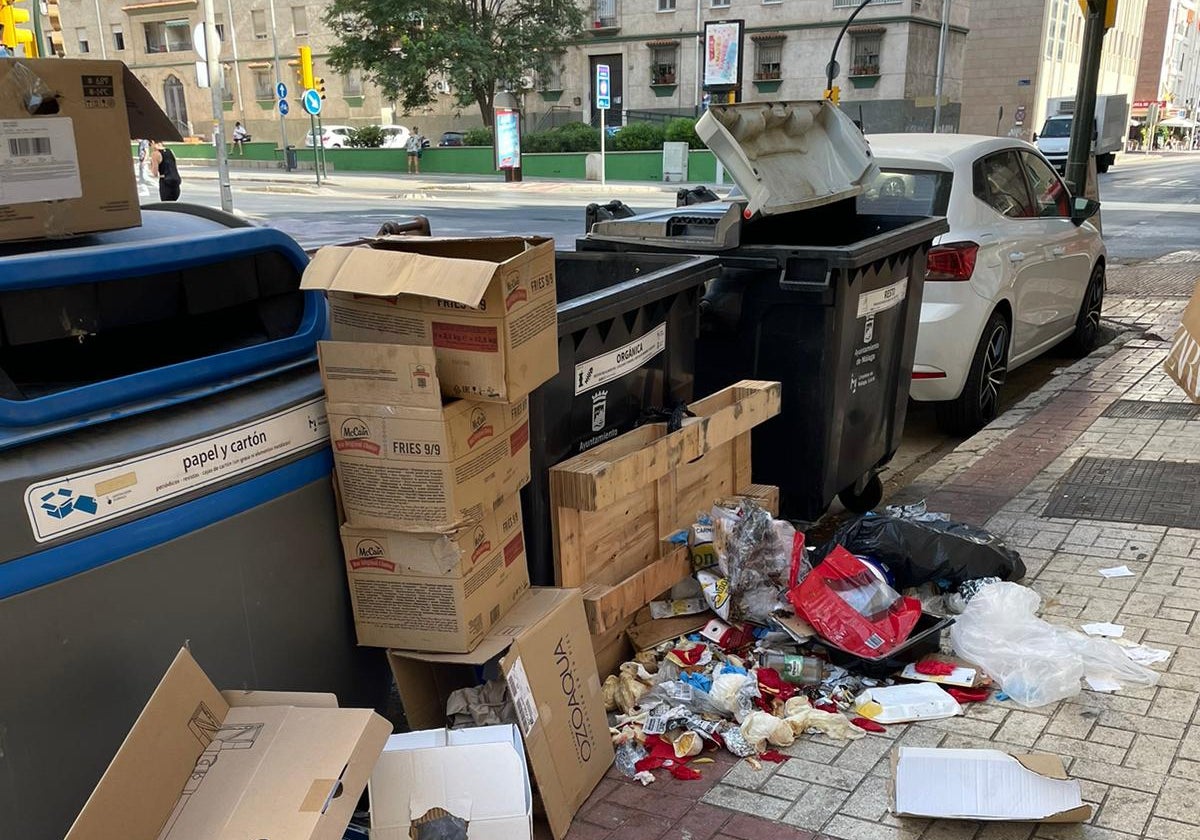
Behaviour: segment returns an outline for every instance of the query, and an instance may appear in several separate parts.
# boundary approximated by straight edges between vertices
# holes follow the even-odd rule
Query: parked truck
[[[1126,95],[1098,95],[1096,102],[1092,152],[1096,155],[1097,169],[1100,173],[1106,172],[1115,161],[1116,152],[1122,150],[1127,132],[1129,110]],[[1065,172],[1069,150],[1073,119],[1076,103],[1074,97],[1060,97],[1048,99],[1047,117],[1040,134],[1035,135],[1036,146],[1060,172]]]

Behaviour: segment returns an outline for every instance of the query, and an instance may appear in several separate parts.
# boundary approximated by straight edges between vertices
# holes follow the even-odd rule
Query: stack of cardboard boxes
[[[319,346],[338,485],[346,522],[342,529],[348,579],[360,645],[468,654],[529,587],[518,492],[530,479],[528,393],[558,372],[553,242],[549,239],[520,238],[449,240],[397,237],[378,241],[375,248],[327,248],[320,251],[304,275],[303,286],[327,291],[333,340]]]

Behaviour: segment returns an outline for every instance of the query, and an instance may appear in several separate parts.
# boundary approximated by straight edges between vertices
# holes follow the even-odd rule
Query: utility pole
[[[203,0],[205,55],[209,87],[211,94],[213,114],[213,136],[218,167],[218,175],[222,210],[230,213],[233,208],[232,194],[228,163],[228,151],[225,144],[223,112],[223,76],[218,56],[219,44],[215,24],[214,0]]]
[[[943,0],[942,15],[937,62],[935,89],[935,104],[933,133],[939,133],[941,122],[945,70],[949,25],[949,16],[951,0]]]
[[[1083,195],[1087,183],[1088,161],[1092,151],[1093,136],[1095,132],[1095,110],[1104,36],[1107,29],[1115,23],[1117,0],[1080,0],[1081,6],[1085,6],[1085,27],[1066,172],[1067,181],[1074,194]]]
[[[277,36],[275,2],[271,0],[269,4],[275,80],[277,84],[286,84],[282,75]],[[285,170],[290,171],[288,154],[287,149],[288,141],[284,114],[280,108],[276,108],[278,117],[281,141],[280,151],[283,158]]]

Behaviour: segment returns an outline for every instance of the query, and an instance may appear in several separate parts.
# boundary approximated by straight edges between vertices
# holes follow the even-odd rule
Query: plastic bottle
[[[821,683],[824,675],[824,662],[818,658],[799,655],[785,654],[773,651],[763,651],[759,657],[759,666],[775,669],[785,681],[799,685],[816,685]]]

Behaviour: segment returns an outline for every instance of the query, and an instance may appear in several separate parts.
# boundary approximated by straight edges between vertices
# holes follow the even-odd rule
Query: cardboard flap
[[[304,708],[338,708],[338,701],[336,695],[329,693],[242,690],[222,690],[221,695],[230,707],[292,706]]]
[[[115,837],[156,837],[170,816],[202,752],[207,748],[230,711],[226,702],[186,649],[181,649],[168,669],[67,835],[67,840],[110,840]]]
[[[449,257],[438,257],[400,251],[338,246],[321,248],[303,273],[301,288],[382,297],[408,295],[445,300],[471,307],[478,306],[492,280],[496,266],[492,263]]]
[[[178,128],[159,106],[151,94],[141,83],[127,66],[123,66],[123,83],[130,134],[131,139],[148,139],[164,141],[182,141],[182,136]]]
[[[501,663],[524,738],[530,761],[551,830],[558,840],[564,837],[576,812],[613,762],[613,751],[582,597],[577,590],[541,590],[535,593],[554,606],[550,614],[521,633]]]
[[[1060,758],[1046,755],[1015,755],[992,749],[959,749],[899,747],[893,755],[893,810],[897,815],[955,819],[1031,822],[1076,822],[1090,818],[1091,808],[1082,802],[1079,782],[1066,778]]]

